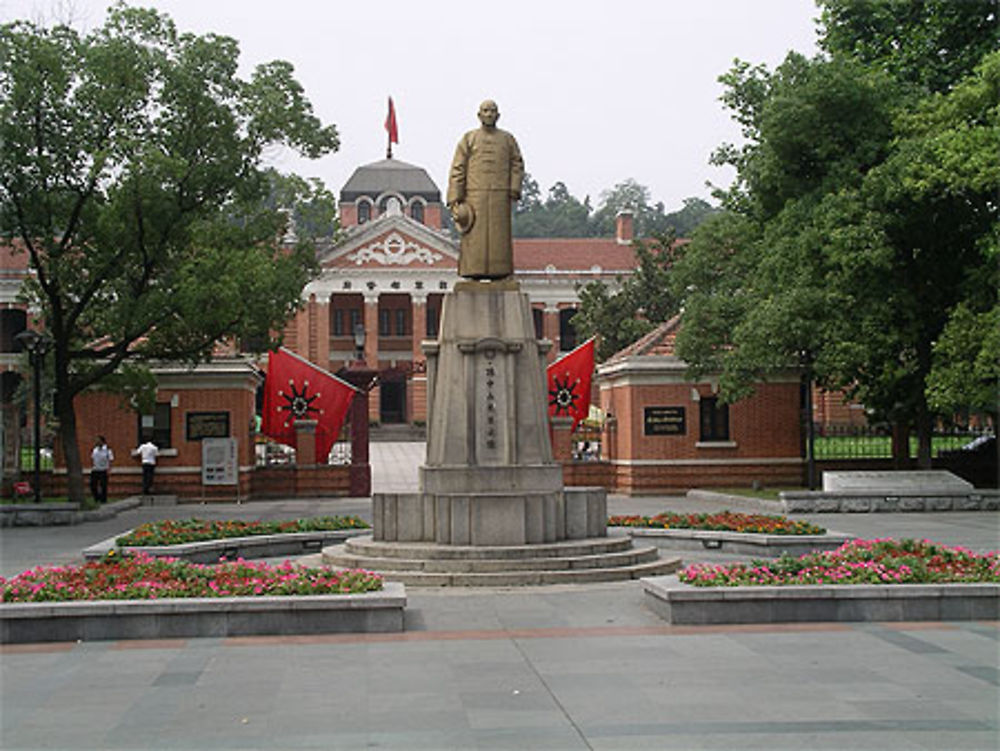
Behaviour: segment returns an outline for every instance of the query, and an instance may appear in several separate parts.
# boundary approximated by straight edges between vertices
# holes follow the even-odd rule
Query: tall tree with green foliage
[[[130,363],[207,359],[219,338],[264,336],[280,327],[297,308],[302,287],[314,271],[314,254],[303,232],[291,252],[278,248],[287,226],[285,210],[316,199],[321,187],[290,179],[281,185],[283,208],[270,199],[275,185],[261,167],[264,149],[281,144],[314,159],[338,148],[337,131],[317,120],[288,62],[261,64],[246,81],[237,75],[238,44],[227,36],[180,34],[167,15],[118,5],[111,9],[104,25],[85,36],[66,26],[43,27],[24,21],[0,26],[0,237],[27,255],[33,275],[23,290],[51,339],[55,392],[54,410],[67,463],[70,499],[84,502],[81,459],[77,448],[74,397],[86,388],[103,383]]]
[[[513,234],[518,237],[582,237],[588,235],[590,210],[589,198],[582,202],[573,196],[563,182],[557,182],[551,187],[545,200],[541,200],[537,182],[530,175],[526,175],[520,201],[515,206],[514,213]]]
[[[985,55],[997,49],[997,30],[998,12],[995,0],[821,0],[821,47],[835,57],[849,57],[884,70],[900,81],[915,84],[934,92],[944,92],[973,71]]]
[[[754,381],[779,368],[807,360],[825,386],[848,388],[880,418],[917,428],[920,464],[929,465],[931,419],[927,387],[933,368],[942,364],[948,348],[936,343],[963,305],[975,314],[961,317],[965,333],[996,304],[997,172],[997,57],[987,54],[975,71],[946,50],[904,62],[894,55],[914,40],[901,39],[869,47],[867,31],[854,37],[842,11],[848,10],[864,30],[881,25],[894,2],[824,2],[831,57],[808,60],[792,53],[774,73],[739,62],[722,80],[728,86],[724,100],[744,128],[745,145],[720,148],[715,160],[735,166],[738,176],[724,203],[733,216],[702,225],[677,268],[674,286],[684,296],[685,322],[678,343],[680,354],[700,369],[721,368],[724,394],[731,399],[746,393]],[[950,39],[950,15],[936,16],[940,3],[918,3],[931,39]],[[714,310],[725,314],[724,322],[710,320]],[[980,28],[978,41],[993,34]]]
[[[678,302],[669,283],[672,266],[677,256],[678,246],[672,233],[632,242],[637,264],[635,273],[619,280],[615,289],[599,281],[593,281],[579,289],[580,305],[572,320],[573,327],[583,339],[598,335],[597,360],[604,360],[649,332],[658,324],[667,320],[678,312]]]

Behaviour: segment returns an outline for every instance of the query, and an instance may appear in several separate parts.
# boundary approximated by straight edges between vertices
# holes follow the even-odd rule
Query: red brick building
[[[718,381],[710,376],[693,382],[687,375],[687,364],[675,355],[674,344],[680,319],[675,317],[597,367],[597,380],[600,391],[600,405],[606,416],[602,453],[610,465],[608,484],[613,491],[627,494],[666,493],[698,487],[750,486],[755,480],[764,485],[799,485],[803,477],[800,375],[794,371],[757,385],[754,395],[727,406],[718,397]]]
[[[385,423],[423,423],[426,419],[426,377],[421,341],[436,338],[442,297],[457,282],[458,244],[448,229],[439,190],[424,169],[392,158],[359,167],[340,191],[340,215],[345,234],[339,241],[319,249],[322,274],[303,291],[304,308],[284,329],[284,344],[317,365],[335,372],[355,357],[354,329],[360,323],[365,331],[365,361],[380,374],[370,404],[370,418]],[[514,239],[514,273],[533,305],[537,335],[552,341],[551,360],[579,344],[570,321],[579,302],[576,286],[597,279],[614,285],[617,278],[634,270],[631,215],[621,215],[616,238]]]

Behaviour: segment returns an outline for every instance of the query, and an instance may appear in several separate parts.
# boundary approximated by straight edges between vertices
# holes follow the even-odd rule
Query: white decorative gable
[[[392,232],[384,238],[359,249],[355,252],[346,255],[346,259],[360,266],[368,262],[372,262],[383,265],[409,265],[414,262],[430,265],[443,258],[440,253],[436,253],[425,247],[404,237],[399,232]]]

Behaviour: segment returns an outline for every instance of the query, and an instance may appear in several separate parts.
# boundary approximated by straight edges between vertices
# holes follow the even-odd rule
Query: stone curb
[[[784,512],[784,505],[779,501],[774,501],[746,496],[699,489],[691,489],[686,494],[686,498],[693,501],[712,502],[718,502],[755,509],[763,513],[780,514]]]
[[[132,531],[132,529],[84,549],[83,555],[86,560],[100,560],[112,549],[125,553],[143,553],[156,557],[174,557],[197,563],[215,563],[222,557],[232,560],[242,557],[246,559],[301,555],[320,551],[324,545],[343,542],[350,537],[372,533],[370,529],[339,530],[289,533],[216,539],[175,545],[155,546],[116,546],[116,539]]]
[[[880,513],[956,511],[1000,511],[1000,490],[987,490],[977,489],[965,493],[921,492],[859,492],[787,491],[779,493],[784,513]]]
[[[796,556],[819,550],[835,550],[855,537],[834,531],[823,535],[779,535],[707,530],[642,528],[623,527],[628,536],[669,549],[692,550],[711,550],[728,553],[757,555],[776,557],[784,553]]]
[[[103,521],[114,517],[123,512],[140,506],[143,502],[142,496],[135,496],[103,505],[96,509],[81,510],[78,503],[43,504],[8,504],[0,506],[0,527],[27,526],[57,526],[74,525],[86,522]]]
[[[99,640],[218,637],[276,634],[373,633],[402,632],[406,596],[404,584],[385,582],[383,590],[372,593],[340,595],[241,597],[221,598],[177,598],[154,600],[115,600],[0,604],[0,643],[20,643]]]
[[[675,575],[642,579],[646,606],[670,623],[691,625],[808,622],[932,621],[973,620],[996,620],[1000,615],[1000,584],[799,585],[780,586],[702,588],[681,583]]]

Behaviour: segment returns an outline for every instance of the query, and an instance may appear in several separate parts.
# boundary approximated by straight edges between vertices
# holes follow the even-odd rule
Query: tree
[[[821,0],[821,46],[836,57],[852,57],[864,63],[880,67],[899,80],[919,85],[933,92],[946,92],[954,83],[971,73],[987,53],[997,48],[997,8],[994,0]]]
[[[555,183],[549,190],[546,200],[542,203],[537,182],[530,175],[526,175],[522,189],[522,198],[515,207],[513,232],[516,237],[582,237],[587,235],[590,210],[589,199],[582,202],[571,195],[566,185],[560,181]]]
[[[697,227],[712,215],[719,211],[705,200],[695,197],[683,198],[683,207],[677,211],[667,214],[665,218],[665,225],[678,237],[689,238]]]
[[[633,213],[635,234],[639,236],[650,236],[655,233],[668,231],[669,227],[666,221],[663,202],[659,202],[654,206],[650,206],[651,196],[649,188],[639,183],[631,177],[600,194],[600,203],[591,220],[591,234],[595,236],[614,236],[617,215],[623,211],[629,211]]]
[[[678,247],[671,233],[633,242],[637,265],[634,275],[618,280],[617,289],[612,289],[603,282],[593,281],[579,289],[580,305],[572,320],[575,330],[583,337],[598,336],[597,359],[604,360],[636,340],[677,313],[679,304],[668,282]]]
[[[224,36],[180,34],[166,15],[118,5],[111,9],[104,26],[85,36],[65,26],[46,28],[19,21],[0,28],[0,236],[28,255],[32,276],[23,291],[53,341],[54,407],[68,470],[70,499],[84,501],[81,461],[77,447],[74,396],[105,381],[131,363],[207,359],[219,338],[260,336],[279,329],[297,307],[302,287],[314,271],[315,257],[305,236],[290,252],[277,247],[286,226],[286,215],[268,200],[273,184],[261,166],[262,153],[270,145],[285,145],[313,159],[338,148],[337,131],[316,119],[289,63],[278,61],[258,66],[248,81],[237,77],[238,43]],[[281,201],[294,211],[309,186],[288,180]]]
[[[940,362],[949,348],[933,346],[963,303],[978,314],[962,321],[983,321],[996,302],[997,172],[997,63],[991,55],[967,78],[937,85],[948,94],[928,94],[913,71],[901,82],[885,62],[839,54],[810,61],[792,53],[774,73],[739,62],[722,80],[728,86],[724,99],[742,126],[746,142],[742,147],[723,146],[713,158],[737,168],[737,182],[723,197],[725,207],[735,215],[702,225],[677,269],[674,287],[684,294],[685,324],[677,342],[680,355],[700,369],[721,368],[724,397],[743,396],[755,380],[783,367],[808,361],[823,385],[847,388],[884,420],[917,426],[920,463],[929,466],[931,417],[926,388],[936,355]],[[830,3],[826,6],[844,5],[881,15],[886,3]],[[855,49],[840,38],[837,49]],[[937,55],[926,65],[940,69]]]

